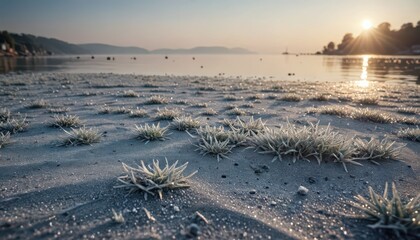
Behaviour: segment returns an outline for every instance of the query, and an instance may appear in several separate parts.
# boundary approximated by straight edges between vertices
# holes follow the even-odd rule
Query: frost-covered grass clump
[[[340,117],[351,118],[357,120],[364,121],[368,121],[378,123],[402,123],[411,125],[420,124],[420,120],[413,117],[411,118],[390,113],[386,111],[378,110],[367,108],[354,108],[345,106],[335,105],[331,105],[327,106],[323,106],[316,108],[312,108],[308,109],[308,113],[316,113],[330,115],[335,115]]]
[[[169,126],[165,127],[160,127],[160,123],[150,125],[146,123],[147,124],[141,125],[139,126],[135,125],[136,138],[146,142],[147,143],[150,141],[154,141],[156,140],[163,141],[168,139],[168,136],[167,131]]]
[[[164,108],[162,109],[158,109],[156,116],[155,115],[156,120],[173,120],[175,118],[180,116],[181,115],[178,109],[170,109]]]
[[[242,116],[247,114],[247,112],[239,108],[235,107],[234,108],[227,112],[226,114],[229,115],[238,116]]]
[[[408,139],[408,140],[420,142],[420,128],[408,128],[404,129],[400,129],[402,130],[398,131],[397,136],[401,138]]]
[[[54,118],[54,120],[51,125],[54,127],[77,127],[82,125],[82,122],[78,116],[74,115],[55,115]]]
[[[127,90],[128,91],[124,91],[122,94],[123,97],[132,97],[134,98],[139,97],[139,94],[132,90]]]
[[[290,93],[291,94],[287,94],[281,97],[280,100],[284,101],[293,102],[298,102],[304,99],[302,98],[304,97],[299,96],[298,94]]]
[[[39,99],[41,100],[37,100],[33,102],[33,103],[28,106],[28,108],[34,109],[45,108],[49,106],[48,102],[43,99]]]
[[[178,117],[175,117],[172,122],[171,125],[171,127],[179,131],[185,131],[198,128],[199,127],[201,123],[199,119],[197,118],[193,118],[190,116],[182,116]]]
[[[397,107],[397,112],[399,113],[411,115],[415,115],[420,113],[420,109],[419,108],[409,107],[399,107],[398,109]]]
[[[82,145],[93,145],[91,144],[100,142],[102,135],[98,130],[91,128],[82,127],[77,129],[73,129],[73,128],[69,131],[63,129],[63,131],[67,134],[67,138],[65,138],[62,145],[69,145],[73,146]]]
[[[352,204],[357,208],[363,211],[365,218],[375,223],[368,226],[374,229],[380,229],[395,235],[399,239],[404,239],[410,237],[414,239],[418,239],[420,232],[420,194],[409,200],[403,200],[399,194],[394,182],[391,189],[392,195],[391,199],[388,193],[388,183],[385,183],[384,194],[377,194],[369,185],[369,200],[360,195],[355,196],[356,202]]]
[[[22,132],[26,130],[28,126],[28,124],[25,117],[17,116],[19,117],[15,117],[9,118],[5,121],[4,122],[0,122],[0,132],[9,132],[12,134],[19,132]]]
[[[376,96],[365,96],[363,97],[362,97],[355,99],[356,102],[364,105],[378,105],[380,100],[380,98]]]
[[[232,128],[227,130],[222,126],[217,127],[213,126],[206,125],[196,129],[197,135],[192,137],[198,138],[198,143],[193,145],[197,147],[196,151],[199,151],[203,156],[208,154],[217,156],[218,161],[223,158],[227,158],[227,155],[232,152],[233,148],[244,144],[247,140],[248,134],[240,131],[240,130]]]
[[[145,103],[146,104],[152,105],[155,104],[168,104],[169,102],[169,100],[164,97],[160,96],[153,96],[149,98]]]
[[[210,108],[206,109],[203,113],[202,111],[202,115],[207,116],[213,116],[218,114],[218,112],[212,108]]]
[[[143,109],[132,109],[131,111],[130,109],[129,116],[135,118],[140,118],[147,117],[148,115],[147,111]]]
[[[317,124],[312,124],[308,126],[299,126],[288,123],[277,128],[266,128],[264,132],[258,134],[254,134],[248,139],[247,144],[263,153],[274,154],[275,156],[273,160],[282,159],[282,156],[291,156],[294,162],[300,159],[310,161],[311,157],[317,160],[319,164],[328,160],[341,163],[347,172],[347,164],[363,165],[359,161],[371,161],[377,164],[379,160],[390,159],[396,159],[401,148],[395,146],[395,142],[391,142],[387,140],[379,141],[375,139],[368,141],[356,138],[348,138],[337,132],[332,130],[331,126],[321,127]]]
[[[128,188],[130,193],[138,191],[143,192],[146,199],[148,194],[155,196],[156,192],[162,200],[164,190],[169,189],[186,188],[190,187],[187,180],[193,176],[197,171],[194,172],[184,177],[184,172],[187,167],[188,163],[178,166],[177,167],[178,161],[171,165],[169,165],[166,158],[166,162],[165,167],[161,168],[158,160],[153,160],[152,165],[145,165],[143,161],[141,161],[141,165],[136,167],[131,167],[124,163],[122,163],[125,175],[118,177],[118,181],[122,184],[115,188]]]
[[[253,134],[257,134],[262,132],[265,130],[266,126],[265,127],[265,122],[263,122],[261,118],[254,120],[253,116],[251,116],[246,122],[238,117],[233,121],[227,121],[226,123],[231,129],[236,130],[249,135]]]

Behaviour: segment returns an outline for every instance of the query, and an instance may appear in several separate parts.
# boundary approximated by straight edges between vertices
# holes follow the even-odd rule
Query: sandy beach
[[[420,143],[397,136],[400,130],[409,128],[416,129],[420,123],[420,85],[379,82],[323,82],[281,81],[277,79],[263,78],[179,76],[155,76],[104,74],[37,73],[33,74],[0,74],[0,109],[9,109],[12,117],[23,119],[29,124],[24,130],[11,134],[10,143],[0,148],[0,239],[7,239],[295,239],[383,239],[390,236],[368,227],[369,222],[360,218],[362,212],[351,205],[356,195],[368,196],[368,185],[382,193],[386,182],[395,182],[400,194],[409,200],[419,194]],[[341,163],[326,160],[319,164],[315,158],[308,158],[310,162],[284,155],[281,160],[272,161],[276,154],[265,154],[246,143],[236,147],[218,161],[217,156],[210,154],[204,156],[197,151],[198,139],[194,130],[186,132],[169,127],[167,140],[146,142],[136,139],[135,125],[158,124],[164,128],[172,123],[159,115],[164,108],[172,113],[197,118],[202,126],[225,126],[227,120],[260,118],[269,129],[288,124],[301,127],[317,124],[325,129],[329,124],[332,130],[348,138],[390,140],[401,149],[397,159],[378,159],[379,166],[369,161],[359,161],[363,166],[346,163],[347,173]],[[149,165],[155,159],[165,162],[165,157],[171,165],[177,160],[181,164],[189,162],[184,175],[199,171],[187,181],[191,187],[164,191],[162,200],[157,196],[149,196],[146,201],[142,192],[129,193],[127,189],[114,187],[119,185],[117,178],[123,174],[122,163],[134,166],[142,160]],[[90,145],[62,146],[70,128],[51,127],[55,115],[78,115],[84,127],[96,129],[101,135],[100,141]],[[368,109],[376,111],[392,120],[373,121],[355,113]],[[323,114],[326,107],[348,110],[348,114]],[[126,220],[119,224],[113,218],[112,208]],[[304,194],[297,193],[300,185],[309,190]],[[154,98],[164,99],[159,103],[149,102]],[[144,208],[154,217],[148,217]]]

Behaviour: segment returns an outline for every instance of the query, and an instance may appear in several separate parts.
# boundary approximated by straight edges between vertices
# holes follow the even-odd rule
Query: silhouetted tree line
[[[47,52],[41,45],[37,44],[32,40],[31,35],[23,35],[25,34],[20,35],[7,32],[9,31],[0,31],[0,42],[1,48],[0,50],[9,55],[45,55]]]
[[[77,45],[69,43],[56,39],[36,36],[29,34],[22,34],[10,33],[6,31],[0,31],[0,55],[13,56],[37,56],[41,55],[64,54],[87,54],[90,52],[87,50],[82,48]]]
[[[14,48],[15,46],[15,42],[11,35],[7,32],[9,31],[0,31],[0,43],[6,43],[12,47],[10,48]]]
[[[337,55],[354,54],[420,54],[420,20],[415,27],[412,22],[403,24],[399,30],[391,30],[391,24],[387,22],[384,22],[380,24],[375,28],[363,31],[360,35],[354,38],[352,33],[345,34],[341,42],[337,45],[333,42],[329,42],[323,49],[322,53],[325,54]]]

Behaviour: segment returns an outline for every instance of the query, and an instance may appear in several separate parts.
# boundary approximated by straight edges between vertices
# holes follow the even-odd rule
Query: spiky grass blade
[[[117,213],[114,209],[112,209],[112,213],[113,213],[112,219],[115,223],[119,223],[120,224],[125,222],[125,220],[122,213],[120,212]]]
[[[11,135],[10,132],[8,132],[4,133],[0,132],[0,149],[4,147],[4,146],[9,144],[11,143],[10,136]]]
[[[6,122],[11,118],[11,114],[10,110],[6,108],[2,108],[1,110],[0,108],[0,123]]]

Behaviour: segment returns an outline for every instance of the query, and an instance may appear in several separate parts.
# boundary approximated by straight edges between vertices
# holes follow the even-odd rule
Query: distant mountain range
[[[94,43],[90,43],[88,44],[78,44],[77,46],[84,50],[86,53],[91,54],[148,54],[149,52],[148,50],[143,48],[137,47],[125,47],[109,45],[105,44]]]
[[[62,55],[103,54],[115,55],[116,54],[252,54],[255,53],[243,48],[228,48],[220,46],[201,47],[197,47],[189,49],[171,49],[165,48],[153,50],[148,50],[144,48],[136,47],[123,47],[97,43],[79,44],[74,44],[52,38],[41,37],[28,34],[21,34],[9,33],[3,30],[0,34],[0,56],[6,54],[27,56],[28,55]]]

